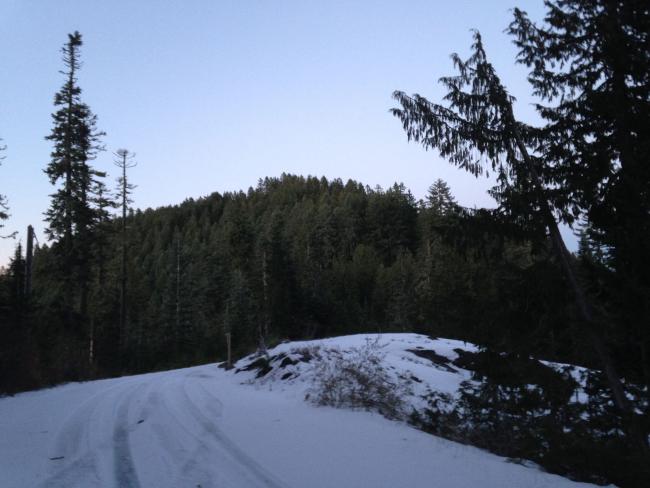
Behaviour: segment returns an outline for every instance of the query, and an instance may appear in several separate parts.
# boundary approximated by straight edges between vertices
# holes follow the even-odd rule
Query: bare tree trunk
[[[79,256],[79,272],[80,304],[79,308],[81,320],[85,323],[87,319],[88,305],[89,272],[90,264],[90,231],[88,225],[84,224],[82,229],[77,229],[79,236],[77,240],[80,248],[78,252]],[[82,200],[84,208],[87,206],[87,194],[85,188],[82,193]]]
[[[32,282],[33,252],[34,230],[32,226],[28,224],[27,233],[26,255],[25,258],[25,274],[24,295],[28,301],[31,294]]]
[[[269,308],[268,285],[267,259],[266,251],[263,251],[262,262],[262,271],[263,293],[263,305],[264,309],[263,326],[260,330],[260,341],[264,341],[265,338],[268,337],[269,325]]]
[[[124,343],[124,337],[126,333],[126,288],[127,284],[126,271],[126,260],[127,256],[126,239],[127,198],[126,162],[128,154],[124,153],[123,158],[122,171],[123,169],[122,178],[122,230],[121,255],[121,272],[120,295],[120,337]]]
[[[94,359],[94,340],[95,342],[94,335],[95,331],[94,322],[94,318],[91,318],[90,321],[89,345],[88,356],[88,361],[91,368],[91,373],[92,371],[92,367]]]
[[[176,285],[175,308],[175,314],[176,334],[180,334],[180,288],[181,284],[180,273],[181,270],[180,265],[180,237],[177,237],[176,256]]]
[[[232,367],[231,345],[231,335],[230,331],[225,333],[226,338],[227,350],[227,369],[231,369]]]

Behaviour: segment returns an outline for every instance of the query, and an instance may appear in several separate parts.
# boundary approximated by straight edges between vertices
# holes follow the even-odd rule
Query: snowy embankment
[[[434,390],[453,394],[469,373],[448,363],[458,355],[456,349],[472,351],[473,347],[453,340],[432,340],[416,334],[388,334],[367,336],[361,335],[281,345],[269,351],[270,361],[257,361],[252,357],[241,359],[234,370],[226,371],[213,364],[179,370],[83,383],[76,383],[0,399],[0,487],[252,487],[335,488],[424,487],[566,487],[589,486],[511,462],[480,450],[425,434],[402,422],[388,420],[375,413],[315,406],[304,397],[313,397],[315,376],[372,342],[381,351],[383,368],[406,386],[403,394],[406,405],[417,407],[420,396]]]

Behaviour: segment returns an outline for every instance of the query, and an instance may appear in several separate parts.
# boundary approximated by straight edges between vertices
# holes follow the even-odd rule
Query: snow
[[[401,422],[386,419],[374,413],[315,406],[304,400],[312,381],[313,363],[299,362],[256,379],[255,371],[235,373],[210,364],[193,368],[82,383],[75,383],[0,399],[0,487],[249,487],[374,488],[402,486],[416,487],[568,487],[589,486],[508,461],[484,451],[425,434]],[[428,389],[452,393],[469,374],[463,370],[452,372],[408,351],[415,348],[432,349],[441,356],[455,359],[454,349],[474,350],[474,345],[442,339],[434,340],[415,334],[384,334],[378,338],[386,366],[394,375],[416,375],[422,382],[413,382],[413,402]],[[379,336],[358,335],[308,342],[283,344],[268,352],[272,357],[282,353],[289,356],[307,348],[320,348],[323,360],[328,360],[327,350],[351,353]],[[248,357],[235,365],[241,368],[252,361]],[[279,379],[288,372],[292,372],[291,379]]]

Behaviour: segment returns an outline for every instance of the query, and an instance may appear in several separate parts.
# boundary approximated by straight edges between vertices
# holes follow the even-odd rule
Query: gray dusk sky
[[[518,5],[538,20],[543,14],[542,0],[404,0],[400,1],[164,0],[0,0],[0,136],[7,148],[0,172],[0,192],[9,198],[11,217],[2,231],[19,231],[22,238],[29,223],[35,226],[40,243],[45,243],[43,215],[53,189],[44,172],[52,146],[44,138],[52,128],[53,95],[62,85],[60,50],[70,32],[78,30],[83,34],[82,67],[79,78],[83,99],[98,116],[98,128],[106,132],[104,151],[93,164],[109,173],[112,187],[115,175],[111,152],[123,147],[137,153],[138,166],[132,170],[136,207],[143,208],[179,203],[188,198],[255,186],[259,178],[287,173],[354,179],[371,186],[402,182],[420,199],[436,178],[446,179],[459,202],[466,206],[492,206],[486,179],[476,179],[407,140],[397,119],[390,115],[391,93],[397,89],[439,100],[443,93],[436,80],[453,72],[449,53],[468,54],[472,28],[482,31],[487,50],[505,83],[519,100],[515,112],[526,121],[535,122],[524,67],[514,65],[515,48],[503,31],[511,19],[510,9]],[[17,241],[0,239],[0,264],[5,264]]]

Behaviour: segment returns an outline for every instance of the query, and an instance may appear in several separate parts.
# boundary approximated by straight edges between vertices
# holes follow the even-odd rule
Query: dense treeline
[[[112,220],[105,228],[103,283],[98,283],[99,263],[94,268],[87,319],[69,328],[63,304],[66,291],[60,277],[55,246],[36,248],[30,313],[37,315],[32,343],[42,348],[31,352],[40,365],[37,377],[49,381],[164,368],[223,358],[226,330],[232,333],[234,350],[243,352],[286,338],[308,338],[355,332],[409,330],[505,344],[518,335],[526,350],[538,349],[548,355],[569,354],[571,342],[563,313],[567,299],[557,284],[561,277],[549,261],[545,246],[505,239],[496,233],[478,232],[475,241],[457,246],[454,230],[480,219],[457,207],[444,181],[433,184],[428,200],[418,202],[402,185],[375,190],[356,182],[284,175],[280,178],[267,178],[246,193],[216,194],[176,206],[128,214],[126,327],[119,331],[121,271],[121,218]],[[5,288],[21,291],[23,258],[17,254],[4,278]],[[531,341],[531,331],[540,338]]]
[[[174,206],[128,214],[126,329],[119,330],[121,272],[121,218],[112,219],[105,228],[103,283],[98,283],[99,263],[95,265],[87,292],[91,298],[87,318],[68,322],[56,245],[37,247],[34,258],[33,292],[27,308],[23,292],[24,259],[19,248],[3,279],[4,297],[16,311],[15,333],[32,334],[28,342],[29,361],[38,364],[35,382],[50,382],[192,364],[224,357],[225,331],[232,332],[234,349],[241,353],[258,347],[261,339],[270,344],[286,338],[306,338],[358,332],[411,330],[464,339],[581,363],[589,362],[589,352],[577,347],[571,324],[574,316],[560,270],[549,257],[547,243],[504,237],[506,230],[486,225],[480,212],[469,212],[455,205],[446,185],[441,180],[432,186],[429,198],[419,202],[400,184],[386,190],[372,189],[356,182],[284,175],[280,178],[267,178],[247,192],[219,194]]]

